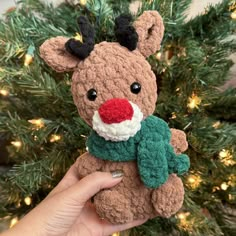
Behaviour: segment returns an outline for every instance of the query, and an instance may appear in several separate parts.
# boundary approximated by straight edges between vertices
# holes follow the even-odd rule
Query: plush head
[[[74,38],[70,39],[63,37],[58,37],[47,40],[40,48],[41,57],[54,69],[59,72],[70,71],[74,71],[72,79],[72,88],[73,98],[81,117],[100,134],[104,132],[109,136],[109,132],[116,129],[115,133],[106,138],[116,141],[112,136],[121,136],[117,140],[124,140],[124,136],[128,137],[133,136],[140,127],[140,122],[146,117],[153,113],[157,96],[156,79],[146,58],[157,51],[160,47],[164,31],[163,20],[157,11],[145,11],[131,26],[131,18],[123,14],[115,20],[115,32],[118,42],[104,42],[94,45],[94,30],[85,17],[80,17],[78,21],[81,34],[81,40]],[[127,128],[131,126],[131,134],[127,133]],[[128,116],[125,112],[129,109]],[[121,130],[125,130],[122,134]]]

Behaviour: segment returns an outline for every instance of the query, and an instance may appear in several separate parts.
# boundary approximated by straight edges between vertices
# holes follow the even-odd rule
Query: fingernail
[[[118,170],[111,172],[112,177],[115,178],[119,178],[123,176],[124,174],[122,170]]]

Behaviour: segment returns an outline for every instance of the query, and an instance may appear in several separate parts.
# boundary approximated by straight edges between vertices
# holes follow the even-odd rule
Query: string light
[[[216,186],[214,186],[212,190],[212,192],[217,192],[215,191],[220,190],[220,187]]]
[[[191,188],[196,189],[198,186],[199,188],[199,186],[202,181],[201,177],[198,175],[190,175],[187,180],[188,182],[188,184]]]
[[[236,11],[235,11],[231,13],[231,17],[232,19],[236,19]]]
[[[9,91],[5,89],[1,89],[0,91],[0,95],[4,96],[8,96],[9,95]]]
[[[113,233],[112,236],[120,236],[120,233],[118,231],[117,233]]]
[[[60,135],[52,134],[50,138],[50,141],[51,143],[59,141],[61,138],[61,136]]]
[[[211,126],[216,129],[217,128],[220,126],[221,122],[219,121],[216,122]]]
[[[188,218],[190,215],[190,213],[188,212],[180,212],[182,213],[178,213],[176,217],[179,219],[179,223],[178,226],[183,229],[186,230],[191,231],[192,227],[193,223],[194,224],[193,220],[191,221],[188,220]]]
[[[155,56],[157,60],[161,60],[162,53],[161,52],[158,52],[158,54],[157,52]]]
[[[222,190],[227,190],[229,186],[226,182],[223,182],[220,187],[221,187]]]
[[[45,125],[44,121],[42,120],[44,119],[39,118],[41,119],[36,119],[28,120],[28,122],[34,125],[39,129],[44,127]]]
[[[80,33],[76,33],[76,37],[75,35],[74,38],[75,40],[80,42],[83,43],[83,38],[81,34]]]
[[[175,112],[172,112],[171,115],[172,115],[170,119],[176,119],[177,117]]]
[[[236,175],[235,174],[231,174],[228,179],[229,179],[228,184],[233,187],[235,187],[236,185]]]
[[[21,201],[18,201],[16,204],[16,208],[20,208],[21,206]]]
[[[188,212],[182,212],[177,214],[177,218],[181,220],[185,220],[188,215],[189,217],[190,213]]]
[[[31,196],[30,198],[29,196],[25,198],[24,201],[27,206],[31,205],[32,201]]]
[[[20,141],[12,141],[11,144],[17,148],[21,148],[22,144],[22,142]]]
[[[30,45],[24,58],[24,66],[28,66],[32,63],[34,56],[35,47],[31,45]]]
[[[201,103],[201,98],[200,98],[196,95],[193,93],[191,97],[188,98],[188,102],[187,107],[191,109],[198,108],[198,107]]]
[[[219,154],[220,157],[223,158],[227,157],[230,153],[228,150],[222,149],[222,150]]]
[[[80,5],[85,6],[87,2],[87,0],[80,0]]]
[[[18,221],[18,217],[16,217],[11,220],[9,228],[11,228],[18,223],[19,219]]]
[[[226,165],[227,166],[233,165],[236,164],[236,163],[233,159],[233,157],[229,150],[224,149],[223,148],[221,152],[220,150],[219,157],[222,163]]]

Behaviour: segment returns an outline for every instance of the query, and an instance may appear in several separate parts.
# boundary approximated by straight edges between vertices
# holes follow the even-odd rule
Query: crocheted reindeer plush
[[[94,32],[93,28],[85,17],[79,17],[78,22],[82,37],[77,36],[70,39],[61,36],[45,41],[40,48],[41,57],[57,72],[74,71],[72,79],[72,88],[73,98],[80,115],[93,129],[87,141],[88,152],[81,156],[78,161],[78,172],[80,179],[96,171],[102,171],[109,172],[119,170],[125,172],[121,183],[109,189],[100,191],[94,198],[94,202],[98,215],[113,223],[124,223],[139,219],[152,218],[156,216],[169,217],[181,208],[184,196],[184,190],[182,182],[178,176],[187,171],[190,165],[188,156],[182,153],[188,148],[185,133],[175,129],[169,129],[165,121],[152,115],[154,111],[157,98],[157,92],[156,79],[146,58],[157,51],[160,47],[164,31],[163,20],[157,11],[145,11],[131,26],[131,18],[123,14],[115,20],[115,32],[118,42],[104,42],[94,45]]]

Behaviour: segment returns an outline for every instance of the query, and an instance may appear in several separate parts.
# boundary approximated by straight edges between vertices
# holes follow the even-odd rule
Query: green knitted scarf
[[[126,141],[115,142],[111,141],[107,141],[99,135],[93,130],[87,141],[87,145],[90,153],[96,157],[105,160],[121,162],[128,161],[137,160],[137,163],[141,179],[146,186],[150,188],[156,188],[163,184],[167,181],[169,174],[174,173],[179,174],[179,175],[184,173],[189,169],[190,163],[188,156],[184,154],[176,155],[174,152],[173,148],[170,144],[171,132],[166,122],[161,119],[154,116],[150,116],[141,122],[141,129],[135,136],[130,138]]]

